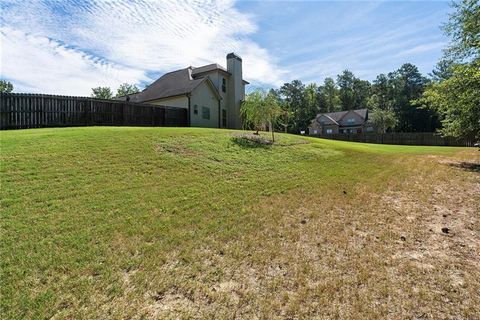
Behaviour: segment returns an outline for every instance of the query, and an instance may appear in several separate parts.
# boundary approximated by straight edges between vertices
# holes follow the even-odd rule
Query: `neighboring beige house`
[[[309,135],[339,134],[373,132],[375,127],[368,121],[368,109],[359,109],[357,110],[353,110],[329,113],[322,113],[317,115],[311,122],[309,129]]]
[[[226,69],[216,63],[199,67],[190,67],[167,73],[147,87],[142,92],[119,98],[133,102],[179,107],[188,109],[189,125],[196,127],[209,127],[239,129],[243,127],[240,115],[240,106],[245,97],[245,86],[249,83],[242,78],[242,59],[234,53],[229,53],[226,58],[227,65]]]

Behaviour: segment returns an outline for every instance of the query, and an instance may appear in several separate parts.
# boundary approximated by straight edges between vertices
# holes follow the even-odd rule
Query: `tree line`
[[[428,76],[422,75],[414,64],[406,63],[396,70],[385,74],[380,74],[371,82],[357,78],[350,70],[345,70],[335,78],[327,78],[319,85],[315,83],[305,84],[297,79],[277,89],[272,89],[266,94],[260,95],[262,104],[269,102],[270,108],[281,111],[268,113],[276,115],[276,121],[269,120],[270,123],[277,123],[276,128],[295,133],[305,130],[318,113],[332,112],[364,108],[368,108],[372,115],[373,122],[383,131],[390,130],[398,132],[430,132],[439,131],[445,136],[463,137],[480,140],[480,7],[479,0],[462,0],[452,3],[453,11],[449,17],[449,21],[442,27],[445,34],[451,38],[450,44],[445,48],[443,57]],[[254,92],[246,96],[245,106],[251,110],[253,102],[260,96]],[[262,117],[257,116],[246,122],[250,125]],[[269,109],[263,106],[262,110]]]
[[[373,82],[358,78],[350,70],[345,70],[334,79],[329,77],[321,84],[312,83],[305,84],[298,80],[287,83],[277,89],[271,89],[269,93],[276,97],[278,103],[284,111],[287,124],[288,131],[294,133],[307,129],[311,121],[319,113],[324,113],[367,108],[382,122],[382,126],[388,125],[388,129],[400,132],[432,132],[439,128],[440,124],[438,114],[431,108],[425,108],[419,106],[412,101],[420,98],[431,80],[421,74],[416,66],[406,62],[399,69],[387,74],[379,74]]]

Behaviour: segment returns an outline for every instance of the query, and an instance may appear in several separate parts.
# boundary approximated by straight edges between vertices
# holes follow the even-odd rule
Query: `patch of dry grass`
[[[266,148],[243,148],[231,142],[231,131],[184,129],[160,129],[80,128],[73,129],[26,131],[7,137],[11,143],[2,155],[2,276],[2,309],[9,318],[122,318],[143,319],[234,318],[243,319],[362,318],[477,319],[480,302],[480,182],[478,172],[454,163],[480,163],[477,150],[457,149],[449,153],[440,148],[425,152],[419,148],[349,144],[310,139],[308,144],[297,144],[298,137],[279,135],[285,145]],[[38,131],[38,140],[27,135]],[[44,147],[36,154],[32,153],[39,145]]]

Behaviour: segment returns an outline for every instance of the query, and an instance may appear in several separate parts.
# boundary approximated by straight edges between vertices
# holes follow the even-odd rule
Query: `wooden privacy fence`
[[[93,126],[187,126],[187,110],[182,108],[152,105],[110,100],[100,100],[92,98],[33,94],[1,93],[0,98],[0,129],[18,129],[48,127]]]
[[[369,143],[385,144],[408,145],[419,145],[442,146],[473,146],[475,140],[471,139],[448,137],[443,137],[435,133],[383,133],[385,134],[377,133],[360,133],[358,134],[332,134],[312,135],[312,136],[321,138],[347,141]]]

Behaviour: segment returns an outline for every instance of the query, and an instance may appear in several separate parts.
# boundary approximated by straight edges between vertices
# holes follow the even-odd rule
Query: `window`
[[[367,127],[366,131],[369,132],[373,132],[374,131],[373,127]]]
[[[202,107],[202,118],[205,119],[209,120],[210,118],[210,108],[206,107]]]
[[[347,118],[347,123],[349,123],[350,124],[355,122],[355,119],[353,118],[349,118],[348,120]]]
[[[224,78],[222,78],[222,91],[225,92],[226,92],[226,79]]]
[[[198,115],[198,106],[196,105],[194,105],[194,114],[197,115]]]
[[[332,134],[333,133],[333,129],[326,129],[326,133],[328,134]]]
[[[314,129],[313,132],[315,134],[319,133],[318,132],[318,130]]]
[[[227,117],[226,110],[224,109],[222,109],[222,126],[225,128],[227,125]]]

